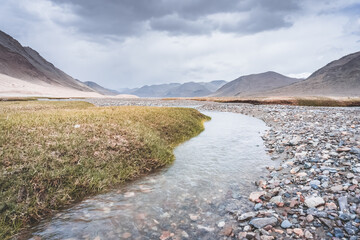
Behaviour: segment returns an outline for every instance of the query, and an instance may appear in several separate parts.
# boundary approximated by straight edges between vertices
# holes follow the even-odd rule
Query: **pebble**
[[[241,214],[238,218],[238,221],[244,221],[255,217],[257,214],[256,212],[249,212]]]
[[[199,220],[198,219],[199,216],[195,214],[189,214],[190,219],[193,221]]]
[[[268,225],[276,226],[274,225],[276,225],[278,221],[277,218],[273,217],[268,217],[270,218],[254,218],[248,223],[251,225],[256,228],[262,228]]]
[[[314,219],[313,215],[309,214],[309,216],[308,214],[306,218],[308,222],[312,222]]]
[[[325,204],[325,202],[323,198],[315,196],[312,196],[305,199],[305,205],[310,208],[314,208],[319,206]]]
[[[267,193],[263,191],[260,192],[252,192],[249,197],[249,200],[255,202],[259,201],[259,198]]]
[[[293,231],[297,236],[302,237],[304,236],[304,234],[303,230],[299,228],[295,228],[294,230],[293,228]]]
[[[217,225],[220,229],[221,228],[225,226],[225,222],[224,221],[220,221]]]
[[[286,220],[285,220],[281,223],[281,227],[285,229],[292,227],[292,223],[290,221]]]

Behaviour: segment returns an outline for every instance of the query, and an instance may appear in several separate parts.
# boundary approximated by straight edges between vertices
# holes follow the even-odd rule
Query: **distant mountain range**
[[[127,94],[133,94],[140,97],[199,97],[206,96],[213,93],[222,86],[228,82],[221,80],[215,80],[210,82],[187,82],[182,84],[178,83],[174,83],[155,85],[149,85],[151,86],[146,85],[140,88],[130,89],[125,90],[120,93]]]
[[[315,72],[306,79],[291,78],[272,71],[242,76],[230,82],[219,80],[208,82],[198,82],[174,83],[145,86],[138,88],[121,90],[117,91],[105,88],[94,82],[82,82],[73,78],[56,67],[45,59],[37,52],[29,47],[24,47],[16,40],[0,30],[0,95],[20,95],[53,96],[86,97],[119,96],[117,94],[130,94],[142,97],[200,97],[207,96],[222,97],[226,96],[249,97],[276,96],[360,96],[360,52],[353,53],[331,62]]]
[[[277,88],[289,85],[303,80],[304,79],[299,79],[287,77],[275,72],[269,71],[262,73],[242,76],[226,84],[216,91],[212,96],[220,97],[227,96],[249,96],[253,95],[260,94],[265,91],[271,90]]]

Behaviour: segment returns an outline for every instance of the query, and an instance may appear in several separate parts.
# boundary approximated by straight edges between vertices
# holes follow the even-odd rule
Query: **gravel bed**
[[[248,212],[236,211],[229,213],[237,220],[238,224],[232,225],[230,229],[223,229],[221,239],[353,239],[360,239],[360,190],[359,186],[360,178],[360,108],[335,108],[268,105],[233,104],[174,100],[140,99],[123,100],[113,99],[90,99],[89,102],[99,106],[139,105],[144,106],[189,106],[201,110],[234,112],[252,116],[262,119],[271,128],[262,136],[268,152],[272,159],[279,162],[278,167],[269,167],[267,177],[257,180],[258,191],[249,193],[249,201],[253,202],[253,210]]]

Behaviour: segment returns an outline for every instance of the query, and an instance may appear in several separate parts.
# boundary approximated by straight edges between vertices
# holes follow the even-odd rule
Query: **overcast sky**
[[[360,0],[240,0],[51,0],[1,0],[0,11],[0,30],[4,31],[20,41],[23,45],[31,47],[56,66],[72,76],[83,81],[93,81],[107,87],[115,89],[173,82],[224,80],[232,80],[242,75],[272,70],[290,76],[306,76],[329,62],[347,54],[360,50]]]

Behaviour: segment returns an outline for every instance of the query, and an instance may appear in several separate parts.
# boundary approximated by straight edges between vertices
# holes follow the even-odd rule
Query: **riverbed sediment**
[[[253,210],[245,212],[241,210],[232,212],[233,217],[237,220],[237,224],[228,225],[222,224],[217,227],[227,227],[218,238],[230,239],[359,239],[360,219],[360,108],[335,108],[268,105],[233,104],[189,101],[164,101],[152,99],[122,100],[108,100],[94,99],[89,101],[99,106],[114,105],[176,106],[192,106],[200,110],[234,112],[249,115],[262,119],[271,128],[262,136],[268,153],[274,161],[278,162],[278,167],[268,167],[269,172],[267,176],[256,181],[258,191],[249,193],[249,201],[253,201]]]

